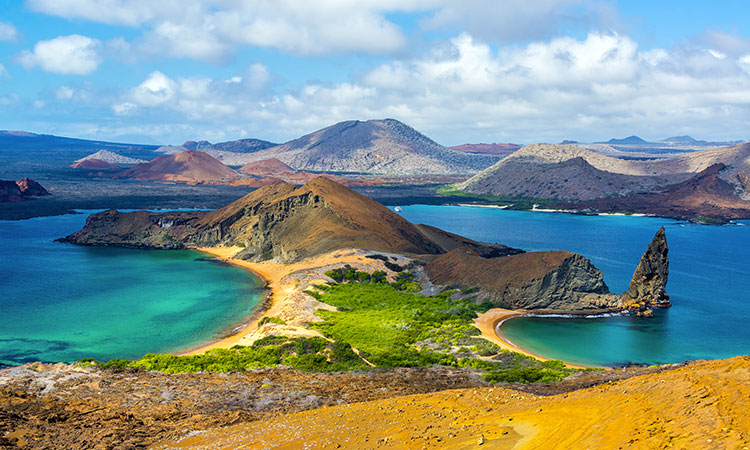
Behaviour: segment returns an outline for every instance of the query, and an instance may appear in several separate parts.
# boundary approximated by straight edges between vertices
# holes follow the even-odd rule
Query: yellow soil
[[[726,360],[703,362],[663,372],[636,377],[562,395],[542,397],[500,388],[454,390],[325,408],[277,417],[273,419],[217,429],[153,447],[160,449],[350,448],[355,449],[378,448],[475,448],[483,441],[481,448],[526,450],[583,449],[750,449],[750,355]]]
[[[182,355],[196,355],[214,348],[229,348],[235,345],[250,345],[256,340],[269,335],[282,335],[292,337],[306,337],[323,336],[318,331],[309,329],[304,324],[320,320],[314,313],[319,309],[336,309],[332,306],[319,302],[303,292],[313,284],[322,283],[329,280],[322,274],[332,265],[349,264],[359,270],[372,271],[386,269],[381,261],[364,257],[372,252],[355,249],[338,250],[311,257],[292,264],[282,264],[271,261],[253,262],[233,258],[242,249],[238,247],[201,247],[197,250],[250,270],[265,280],[270,291],[269,308],[233,335],[224,339],[182,353]],[[267,324],[259,328],[258,324],[263,317],[274,317],[282,319],[286,324]],[[403,265],[407,261],[404,257],[399,257],[398,263]]]
[[[497,330],[497,325],[506,320],[523,315],[527,312],[523,310],[511,310],[496,308],[481,314],[474,320],[474,324],[481,332],[482,337],[496,344],[504,349],[533,357],[542,361],[548,361],[550,359],[531,352],[516,345],[503,336],[501,332]],[[566,367],[575,368],[588,368],[590,367],[566,363]]]

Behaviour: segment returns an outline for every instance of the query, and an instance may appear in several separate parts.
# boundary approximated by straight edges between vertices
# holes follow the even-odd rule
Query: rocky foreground
[[[168,374],[135,370],[115,371],[62,364],[46,365],[37,363],[0,370],[0,449],[131,449],[144,448],[164,440],[183,438],[195,431],[211,429],[218,430],[230,425],[251,424],[263,419],[274,420],[287,414],[340,405],[349,405],[410,395],[432,393],[449,389],[488,388],[488,384],[474,371],[442,368],[398,369],[326,374],[313,374],[284,369],[273,369],[223,374]],[[516,396],[557,394],[663,369],[634,367],[603,372],[587,372],[559,383],[544,385],[512,385]]]
[[[0,370],[0,448],[43,449],[82,449],[193,448],[197,449],[276,448],[477,448],[523,449],[622,448],[652,449],[657,448],[744,449],[750,444],[750,356],[724,360],[645,368],[632,368],[582,373],[578,377],[548,385],[487,385],[471,371],[440,368],[386,370],[363,373],[309,374],[280,369],[224,374],[188,374],[172,375],[140,371],[110,371],[60,364],[46,365],[35,364]]]

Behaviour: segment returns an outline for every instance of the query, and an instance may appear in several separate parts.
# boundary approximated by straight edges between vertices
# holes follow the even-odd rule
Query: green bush
[[[286,323],[285,321],[279,318],[275,317],[264,317],[259,321],[258,325],[259,327],[270,323],[271,324],[276,324],[285,325]]]

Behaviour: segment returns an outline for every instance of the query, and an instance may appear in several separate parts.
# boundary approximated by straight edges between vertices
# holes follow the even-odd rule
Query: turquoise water
[[[86,357],[107,360],[113,358],[136,358],[148,352],[168,352],[181,350],[217,338],[251,314],[263,294],[259,280],[243,269],[213,260],[195,251],[166,251],[87,247],[58,243],[53,241],[83,227],[87,214],[80,214],[0,222],[0,364],[17,364],[30,361],[73,361]]]
[[[614,366],[632,362],[652,364],[699,359],[711,359],[750,354],[750,265],[747,261],[750,242],[750,222],[742,222],[738,225],[718,226],[695,225],[662,218],[614,216],[587,216],[468,207],[415,205],[403,207],[402,215],[412,222],[429,224],[478,240],[500,243],[528,250],[570,250],[583,254],[602,270],[611,292],[624,292],[641,255],[660,226],[665,226],[670,252],[670,274],[667,289],[674,307],[655,311],[655,318],[620,317],[578,319],[564,318],[522,318],[510,320],[503,325],[503,334],[513,342],[538,354],[581,364]]]

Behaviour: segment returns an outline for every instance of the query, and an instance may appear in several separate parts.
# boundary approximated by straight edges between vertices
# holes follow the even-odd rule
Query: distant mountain
[[[606,142],[604,142],[605,144],[616,145],[648,145],[653,144],[637,136],[633,135],[622,139],[617,139],[613,138]]]
[[[193,183],[198,183],[208,181],[222,181],[240,177],[236,172],[208,154],[200,151],[188,150],[169,156],[161,156],[149,162],[139,164],[116,175],[120,178],[130,178],[142,180],[169,181]]]
[[[215,150],[226,151],[234,153],[252,153],[279,145],[279,144],[263,140],[251,138],[242,139],[214,144],[207,148],[208,153]]]
[[[347,172],[389,175],[468,174],[487,167],[500,159],[498,156],[469,154],[449,149],[438,144],[412,128],[394,119],[354,121],[342,122],[309,134],[281,145],[247,155],[247,162],[276,158],[297,170],[329,172]]]
[[[559,161],[541,161],[523,157],[515,158],[510,156],[491,168],[473,177],[458,186],[468,193],[519,198],[583,200],[604,197],[609,195],[636,192],[662,185],[669,181],[660,177],[638,176],[610,172],[598,169],[590,164],[582,155]]]
[[[686,135],[682,135],[684,136],[677,136],[669,137],[663,140],[663,142],[682,143],[689,143],[706,142],[704,141],[699,141],[690,136]]]
[[[559,205],[563,207],[574,207],[578,209],[591,209],[601,211],[628,211],[636,213],[645,213],[684,219],[692,219],[698,217],[707,217],[727,219],[745,219],[750,218],[750,201],[742,200],[737,196],[735,187],[720,178],[719,174],[727,168],[724,164],[718,163],[712,165],[689,179],[654,192],[633,194],[628,196],[604,198],[570,205]]]
[[[247,154],[273,147],[279,144],[257,139],[249,138],[229,141],[213,144],[207,141],[189,141],[177,146],[162,146],[157,151],[168,154],[175,154],[187,150],[199,150],[212,156],[227,165],[240,166],[248,162]]]
[[[75,161],[75,163],[81,163],[87,160],[94,160],[103,161],[112,164],[132,165],[146,162],[145,160],[127,157],[107,150],[101,150],[86,156]]]
[[[155,145],[139,144],[119,143],[63,137],[43,134],[38,134],[22,131],[16,131],[0,130],[0,147],[13,150],[48,149],[65,150],[107,149],[112,150],[118,149],[127,150],[153,150],[159,147]]]
[[[502,143],[486,144],[483,143],[479,144],[464,144],[447,148],[449,149],[466,153],[488,155],[507,156],[520,148],[520,145]]]
[[[613,198],[636,196],[647,193],[656,193],[667,187],[676,185],[717,164],[722,164],[722,169],[711,173],[732,189],[734,200],[749,196],[750,142],[729,147],[711,148],[661,159],[643,160],[623,159],[598,153],[578,146],[537,144],[526,146],[456,187],[470,193],[487,195],[539,199],[565,199],[578,202],[608,197]],[[677,207],[688,211],[687,202]],[[708,195],[702,195],[702,199],[716,200]],[[679,217],[673,210],[671,217]],[[726,199],[721,202],[726,205],[730,203]],[[667,197],[660,197],[663,201],[668,201]]]

